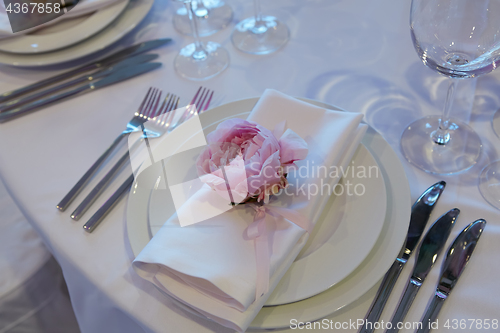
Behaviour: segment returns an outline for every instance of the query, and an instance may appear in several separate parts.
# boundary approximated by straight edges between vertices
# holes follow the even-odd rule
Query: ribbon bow
[[[253,223],[246,228],[248,239],[254,239],[256,259],[256,299],[257,299],[269,291],[270,269],[270,259],[267,229],[266,224],[266,219],[267,213],[276,219],[277,216],[281,216],[305,230],[307,233],[311,233],[313,226],[311,222],[305,217],[299,213],[291,209],[273,206],[250,204],[249,206],[256,210]]]

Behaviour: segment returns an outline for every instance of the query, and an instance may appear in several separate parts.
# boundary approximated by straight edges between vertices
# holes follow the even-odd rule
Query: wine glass
[[[230,6],[220,0],[192,0],[193,13],[198,19],[198,35],[203,37],[210,35],[227,27],[232,20],[233,16],[233,12]],[[181,34],[192,36],[193,35],[189,19],[188,12],[185,7],[181,7],[175,12],[173,20],[174,28]]]
[[[183,2],[187,11],[195,41],[181,49],[174,61],[174,68],[180,75],[188,79],[195,80],[204,80],[213,77],[226,69],[229,63],[229,53],[217,43],[211,42],[202,43],[199,38],[197,23],[197,17],[194,15],[191,0],[177,0]]]
[[[289,31],[287,26],[272,16],[263,16],[260,7],[260,0],[254,0],[254,4],[255,16],[246,19],[238,23],[233,30],[231,38],[233,45],[238,49],[244,52],[254,54],[266,54],[274,52],[286,44],[289,38]]]
[[[402,134],[401,145],[404,155],[411,163],[428,172],[440,174],[453,174],[470,168],[478,161],[483,145],[476,132],[466,124],[456,119],[450,118],[458,79],[475,77],[492,71],[500,62],[499,54],[500,44],[500,0],[412,0],[410,19],[411,36],[416,51],[425,65],[441,74],[450,78],[443,114],[439,116],[430,116],[416,121],[408,126]]]
[[[498,209],[500,209],[500,160],[498,160],[486,166],[482,171],[479,178],[479,188],[481,193],[485,200]],[[492,124],[494,130],[497,136],[500,138],[500,110],[497,110],[493,117]]]

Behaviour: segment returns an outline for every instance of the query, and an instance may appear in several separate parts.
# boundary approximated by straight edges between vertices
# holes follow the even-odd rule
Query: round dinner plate
[[[334,190],[340,195],[331,195],[315,227],[303,249],[266,302],[266,306],[278,305],[296,302],[317,295],[339,282],[353,271],[363,260],[373,247],[384,225],[387,202],[385,184],[376,161],[364,146],[360,145],[351,162],[344,171],[345,175]],[[148,212],[141,217],[134,213],[134,219],[126,217],[136,225],[142,224],[141,232],[128,233],[133,252],[136,257],[164,224],[167,219],[175,213],[175,207],[169,191],[151,187],[149,191],[139,191],[128,200],[138,201],[138,206],[149,206]],[[201,119],[204,125],[203,132],[211,133],[223,119],[235,117],[246,119],[253,106],[239,101],[219,106],[201,115]],[[158,167],[145,169],[140,177],[156,180],[165,173]],[[154,153],[155,156],[164,156],[160,151],[164,146],[167,150],[170,146],[159,143]],[[366,177],[357,179],[356,173],[361,170],[366,170]],[[183,179],[189,179],[187,167],[184,176],[178,175]],[[197,155],[190,158],[195,161]],[[177,143],[180,148],[183,143]]]
[[[388,144],[380,135],[370,128],[362,141],[363,145],[370,151],[380,169],[387,193],[383,196],[387,198],[387,211],[379,237],[375,240],[375,244],[364,260],[346,277],[332,287],[317,295],[301,301],[284,305],[264,307],[252,323],[251,328],[275,328],[288,327],[290,318],[295,318],[301,321],[310,321],[325,317],[359,298],[377,283],[393,262],[403,244],[408,227],[410,212],[410,191],[404,170],[396,154]],[[151,231],[143,221],[147,219],[148,210],[147,203],[139,197],[149,196],[156,177],[150,187],[135,187],[129,196],[127,210],[127,231],[133,252],[136,256],[147,243],[152,236]],[[259,99],[253,98],[227,104],[219,107],[224,109],[233,116],[245,117]],[[329,109],[338,109],[320,102],[306,100],[311,103]],[[204,114],[209,115],[214,109]]]
[[[29,54],[53,51],[73,45],[90,37],[103,29],[121,14],[128,4],[130,0],[123,0],[108,6],[89,15],[83,17],[79,17],[61,20],[57,23],[41,30],[28,34],[0,40],[0,51],[19,54]]]
[[[16,54],[0,52],[0,63],[13,66],[26,67],[38,67],[58,64],[78,59],[104,49],[106,47],[117,41],[124,36],[140,23],[148,13],[155,0],[141,0],[139,1],[130,1],[121,15],[103,29],[90,38],[84,40],[79,43],[69,47],[51,52],[36,54]]]
[[[386,213],[386,197],[385,184],[376,161],[364,146],[360,145],[345,173],[335,190],[339,195],[331,195],[325,208],[307,242],[297,258],[283,277],[267,301],[266,306],[286,304],[309,298],[322,292],[339,282],[353,271],[369,253],[382,229]],[[140,205],[149,205],[148,215],[139,220],[135,219],[133,223],[142,223],[144,229],[142,233],[129,234],[129,239],[149,235],[141,240],[131,240],[133,251],[136,256],[156,233],[161,229],[167,219],[175,213],[175,207],[169,191],[163,189],[153,188],[148,194],[146,190],[142,195],[136,195],[133,200],[141,201]],[[228,107],[218,107],[204,114],[204,122],[211,124],[203,129],[206,134],[213,131],[223,118],[227,118],[229,112],[240,108],[232,108],[231,102]],[[151,173],[148,177],[156,180],[164,174],[160,167],[144,170]],[[355,172],[362,170],[373,173],[372,177],[357,179]],[[240,118],[247,118],[249,112],[236,115]],[[185,176],[179,175],[182,179],[189,179],[187,167]],[[192,160],[196,159],[197,152],[193,152]],[[162,156],[162,153],[154,152],[154,156]],[[354,190],[355,185],[357,193],[363,195],[356,195]],[[161,149],[161,144],[156,149]]]

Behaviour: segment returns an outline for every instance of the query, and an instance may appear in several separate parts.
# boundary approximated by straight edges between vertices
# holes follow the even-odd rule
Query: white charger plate
[[[149,12],[155,0],[136,0],[129,2],[123,13],[107,26],[92,37],[70,47],[51,52],[39,54],[13,54],[4,52],[0,52],[0,63],[13,66],[26,67],[38,67],[58,64],[78,59],[104,49],[106,47],[117,41],[124,36],[139,24]]]
[[[121,14],[128,4],[130,0],[125,0],[113,4],[84,17],[80,17],[63,20],[53,25],[38,31],[28,34],[0,40],[0,51],[19,54],[27,54],[40,53],[58,50],[75,44],[84,40],[92,36],[103,29]]]
[[[360,145],[346,171],[346,176],[338,183],[337,194],[342,189],[342,196],[331,195],[324,210],[306,244],[295,261],[286,273],[267,301],[266,306],[286,304],[302,300],[317,295],[339,282],[353,271],[369,253],[382,229],[385,220],[387,200],[384,180],[379,172],[371,178],[356,179],[351,170],[377,170],[378,166],[373,157],[364,146]],[[149,207],[147,215],[134,223],[142,223],[144,229],[148,228],[149,234],[153,236],[160,230],[167,219],[175,213],[175,207],[169,190],[154,188],[149,193],[145,192],[142,196],[134,196],[134,200],[138,200]],[[204,128],[205,133],[211,133],[222,119],[228,117],[218,107],[205,114],[204,120],[210,119],[210,125]],[[163,178],[164,172],[159,168],[145,170],[152,179]],[[145,238],[143,242],[132,242],[138,246],[131,246],[136,257],[150,240]],[[364,188],[363,195],[354,195],[354,185],[357,185],[358,194]],[[139,237],[140,233],[129,234],[129,238]],[[247,118],[248,112],[236,116],[240,118]],[[180,178],[190,179],[185,168],[186,175]],[[196,159],[197,152],[193,152],[192,160]],[[162,153],[155,152],[154,156],[162,156]],[[156,149],[161,149],[160,143]]]
[[[264,307],[251,324],[251,328],[262,329],[268,329],[288,327],[291,317],[301,321],[311,321],[319,319],[331,314],[356,300],[374,286],[383,276],[395,259],[404,242],[408,227],[411,209],[410,191],[404,170],[398,157],[386,141],[374,130],[370,128],[361,142],[372,154],[380,168],[387,189],[387,212],[382,231],[370,253],[356,269],[348,276],[331,288],[313,297],[302,301],[284,305]],[[134,187],[129,196],[127,208],[127,231],[131,246],[135,254],[143,248],[151,236],[148,228],[144,228],[144,224],[135,223],[148,214],[148,205],[133,197],[145,195],[141,191],[147,189],[145,193],[150,193],[157,179],[153,179],[149,187]],[[249,112],[258,100],[258,97],[226,104],[221,107],[234,116],[242,111]],[[329,109],[339,109],[320,102],[307,100],[311,103]],[[129,238],[133,234],[142,234],[142,236]],[[188,309],[179,302],[175,301],[181,307]]]

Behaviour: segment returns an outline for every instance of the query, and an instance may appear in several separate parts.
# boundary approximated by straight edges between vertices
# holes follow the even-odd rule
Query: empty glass
[[[191,0],[179,0],[184,3],[191,25],[191,27],[195,41],[181,49],[174,61],[174,68],[180,75],[188,79],[195,80],[203,80],[208,79],[222,72],[229,64],[229,53],[217,43],[211,42],[202,43],[199,38],[197,24],[197,17],[194,15]]]
[[[458,79],[476,77],[494,70],[499,60],[500,38],[500,1],[478,0],[413,0],[411,5],[410,24],[412,40],[416,51],[425,65],[441,74],[450,78],[450,83],[442,116],[430,116],[416,121],[408,126],[402,135],[401,144],[404,155],[411,163],[428,172],[440,174],[451,174],[466,170],[475,164],[480,156],[482,145],[477,133],[465,123],[450,117]]]
[[[207,36],[223,29],[229,25],[233,17],[233,12],[230,6],[219,0],[198,0],[192,1],[193,13],[198,19],[198,32],[199,36]],[[185,7],[180,7],[174,15],[173,22],[175,29],[182,34],[191,36],[193,35],[190,23],[188,12]]]

